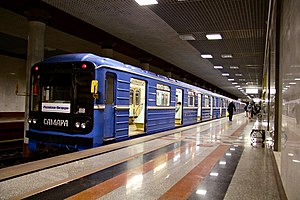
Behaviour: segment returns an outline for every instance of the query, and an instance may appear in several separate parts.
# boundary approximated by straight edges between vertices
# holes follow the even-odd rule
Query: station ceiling
[[[68,44],[68,50],[63,48],[57,48],[54,41],[63,43],[64,37],[57,37],[57,32],[53,30],[59,30],[69,35],[74,36],[100,47],[111,46],[113,50],[142,61],[147,61],[152,65],[180,77],[185,78],[192,83],[223,94],[245,99],[246,95],[238,89],[257,88],[261,91],[263,71],[269,0],[157,0],[158,4],[145,6],[141,6],[133,0],[86,0],[82,1],[68,0],[2,0],[0,3],[1,7],[0,52],[4,54],[19,56],[26,56],[26,30],[22,30],[22,22],[26,27],[26,21],[29,11],[44,10],[46,14],[45,20],[52,31],[47,32],[49,38],[55,38],[47,44],[49,57],[53,49],[52,54],[70,52],[73,44],[77,49],[88,50],[87,45],[81,41]],[[221,34],[222,40],[208,40],[206,34]],[[210,54],[213,58],[201,58],[206,54]],[[222,66],[222,69],[215,69],[214,66]],[[5,27],[5,23],[10,24],[9,28]],[[187,35],[192,40],[185,40]],[[232,58],[223,57],[230,54]],[[222,76],[226,72],[230,76]],[[15,14],[24,17],[11,16]]]

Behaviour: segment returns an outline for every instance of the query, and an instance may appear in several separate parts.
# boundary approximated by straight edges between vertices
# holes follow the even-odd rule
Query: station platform
[[[271,146],[267,144],[267,137],[264,145],[260,144],[254,145],[250,143],[250,131],[261,123],[254,119],[247,119],[244,114],[234,115],[233,121],[224,118],[168,131],[111,144],[96,148],[14,166],[0,169],[0,199],[142,199],[257,199],[284,199],[283,190],[276,163]]]

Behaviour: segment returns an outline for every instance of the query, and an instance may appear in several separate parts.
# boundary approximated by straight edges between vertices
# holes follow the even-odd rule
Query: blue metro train
[[[155,133],[175,128],[177,126],[185,126],[208,120],[224,117],[228,103],[231,99],[183,82],[160,75],[111,59],[97,56],[92,54],[81,53],[56,56],[45,60],[33,66],[31,70],[30,110],[28,119],[29,129],[26,134],[29,139],[29,149],[35,152],[40,145],[53,146],[77,150],[98,147],[108,140],[118,140],[125,139],[134,135]],[[234,101],[238,113],[243,112],[242,102]]]

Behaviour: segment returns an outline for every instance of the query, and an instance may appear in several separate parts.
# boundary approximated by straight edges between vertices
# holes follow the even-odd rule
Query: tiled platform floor
[[[241,114],[234,117],[233,121],[229,123],[228,118],[203,123],[170,131],[148,136],[62,156],[0,170],[0,199],[135,199],[273,199],[280,199],[277,190],[277,183],[274,179],[276,170],[271,162],[272,151],[266,148],[250,146],[249,134],[255,122],[250,121]],[[252,194],[261,193],[257,196]]]

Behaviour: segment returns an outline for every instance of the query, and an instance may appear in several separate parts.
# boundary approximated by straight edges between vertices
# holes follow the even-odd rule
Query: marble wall
[[[300,11],[300,0],[282,0],[281,18],[280,39],[280,64],[282,79],[282,107],[281,112],[282,122],[281,145],[281,176],[288,199],[295,200],[300,198],[300,192],[299,188],[300,180]]]
[[[1,65],[0,70],[0,112],[25,112],[25,93],[26,87],[25,74],[26,64],[25,60],[10,57],[6,56],[0,55],[0,61]],[[20,96],[15,94],[17,83],[19,87],[19,92]]]

